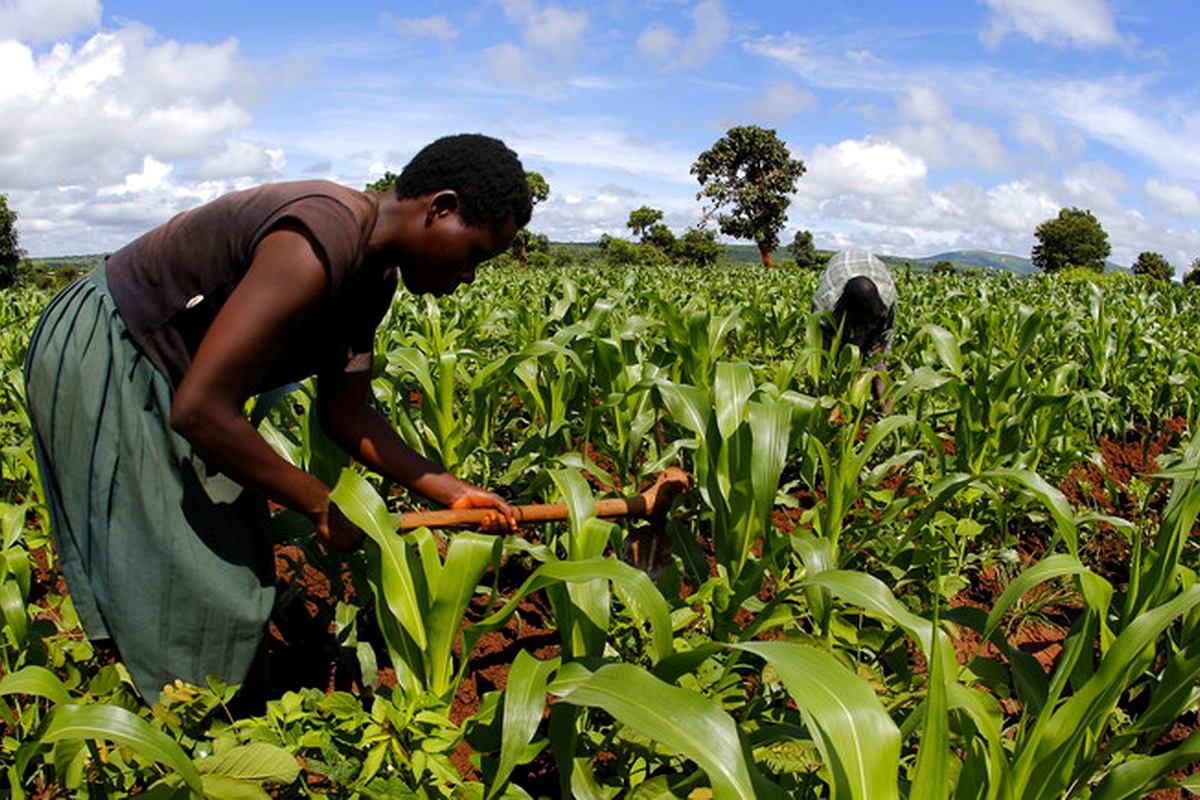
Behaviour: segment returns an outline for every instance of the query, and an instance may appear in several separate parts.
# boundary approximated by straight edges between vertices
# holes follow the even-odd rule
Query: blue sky
[[[551,197],[536,209],[531,228],[560,241],[592,241],[602,234],[627,235],[628,212],[645,204],[661,210],[676,233],[700,222],[702,209],[689,168],[730,126],[749,123],[771,128],[808,167],[793,199],[782,240],[810,229],[819,248],[859,248],[914,257],[971,247],[1028,256],[1036,226],[1065,207],[1089,208],[1109,233],[1115,262],[1129,264],[1143,251],[1159,252],[1183,272],[1200,253],[1200,9],[1193,0],[953,0],[908,4],[871,0],[844,3],[698,0],[380,2],[89,0],[0,0],[0,191],[19,215],[20,244],[33,256],[110,251],[173,214],[230,190],[266,181],[319,177],[358,187],[404,164],[419,147],[440,135],[471,130],[501,137],[550,183]]]

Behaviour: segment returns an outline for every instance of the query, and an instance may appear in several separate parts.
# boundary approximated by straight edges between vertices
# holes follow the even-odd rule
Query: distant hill
[[[940,261],[950,262],[959,272],[968,269],[1006,271],[1024,276],[1037,272],[1029,258],[980,250],[959,250],[923,257],[884,255],[880,258],[892,268],[902,268],[906,263],[915,271],[927,271]],[[748,265],[762,263],[756,246],[744,244],[726,244],[724,262],[729,264]],[[786,249],[782,247],[774,254],[777,263],[790,257]]]
[[[1037,272],[1030,259],[1008,254],[1003,254],[980,250],[961,250],[942,253],[915,261],[931,266],[940,261],[947,261],[959,268],[992,269],[1013,272],[1020,275],[1032,274]]]

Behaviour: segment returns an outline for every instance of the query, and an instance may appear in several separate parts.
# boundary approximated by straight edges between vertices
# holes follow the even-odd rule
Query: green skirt
[[[61,570],[85,632],[92,639],[112,639],[141,696],[154,703],[162,687],[178,679],[204,687],[210,674],[233,684],[245,682],[260,647],[275,597],[275,575],[269,514],[265,500],[211,469],[169,425],[171,394],[168,383],[132,341],[112,299],[101,267],[64,289],[46,308],[31,339],[25,367],[26,390],[41,481]]]

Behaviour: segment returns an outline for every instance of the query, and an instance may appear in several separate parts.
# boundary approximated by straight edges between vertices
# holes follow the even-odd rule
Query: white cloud
[[[1089,208],[1096,213],[1119,213],[1122,206],[1117,194],[1130,188],[1124,175],[1107,164],[1094,162],[1072,165],[1064,171],[1061,182],[1067,201],[1072,205]]]
[[[906,96],[902,98],[899,107],[901,114],[906,118],[918,123],[942,123],[952,118],[953,113],[951,108],[942,95],[932,88],[927,86],[918,86],[910,89]]]
[[[996,227],[1004,231],[1032,239],[1032,235],[1038,224],[1057,215],[1062,206],[1046,188],[1026,179],[1016,179],[990,188],[985,194],[986,221],[981,223],[981,227]]]
[[[984,0],[993,12],[989,26],[980,36],[987,45],[995,47],[1009,34],[1020,34],[1035,42],[1059,46],[1066,45],[1089,49],[1122,44],[1123,40],[1116,27],[1113,17],[1104,0]]]
[[[238,139],[231,139],[225,142],[221,150],[207,157],[196,167],[187,171],[190,177],[202,180],[235,180],[247,176],[254,176],[260,179],[283,179],[286,166],[286,160],[281,150],[266,148],[260,144]]]
[[[542,83],[542,76],[536,60],[531,53],[509,40],[484,50],[484,56],[489,72],[499,81],[506,84],[526,86]]]
[[[639,52],[642,56],[657,62],[663,69],[674,70],[696,69],[707,64],[729,37],[731,25],[720,0],[702,0],[687,13],[694,23],[690,35],[683,37],[667,26],[660,23],[651,24],[644,29],[637,42]]]
[[[186,44],[163,39],[145,26],[132,24],[89,36],[77,45],[59,42],[43,52],[16,41],[0,42],[0,66],[7,78],[0,90],[0,185],[12,193],[23,229],[34,238],[25,245],[32,252],[90,252],[119,245],[144,229],[146,221],[156,222],[214,192],[184,185],[197,179],[222,179],[218,188],[281,176],[282,153],[245,138],[254,117],[240,98],[251,95],[256,87],[255,72],[242,60],[236,39],[214,45]],[[37,242],[40,233],[45,238],[53,237],[53,245]],[[63,217],[72,208],[70,221]]]
[[[928,174],[924,162],[891,143],[862,140],[845,140],[835,145],[815,147],[804,159],[808,168],[798,187],[789,216],[794,222],[812,218],[850,230],[857,246],[864,247],[873,242],[872,248],[893,251],[904,243],[915,247],[912,231],[924,225],[931,212],[931,197],[926,183]],[[864,231],[870,231],[870,238],[865,238]],[[817,228],[813,223],[803,227]],[[846,241],[837,246],[848,246]]]
[[[99,0],[0,0],[0,41],[7,39],[23,40],[41,43],[51,41],[96,28],[100,22],[102,9]]]
[[[1150,177],[1145,183],[1145,192],[1159,210],[1166,215],[1182,219],[1200,217],[1200,197],[1195,190],[1179,184],[1169,183]]]
[[[589,21],[587,11],[569,11],[559,6],[550,5],[545,7],[528,22],[524,34],[525,41],[532,46],[561,58],[570,59],[579,54],[585,45],[584,35],[587,29]]]
[[[126,195],[135,195],[143,192],[163,190],[167,185],[167,181],[172,169],[170,165],[158,161],[150,156],[146,156],[143,160],[142,170],[138,173],[127,175],[123,184],[118,186],[102,187],[97,193],[99,197]]]
[[[519,25],[520,44],[506,40],[484,50],[484,59],[490,74],[503,84],[533,93],[560,91],[562,87],[571,85],[570,67],[587,51],[586,33],[590,22],[587,10],[572,11],[553,4],[541,6],[534,0],[502,0],[501,4],[507,18]]]
[[[451,41],[459,37],[459,32],[449,18],[443,15],[420,18],[396,18],[385,12],[381,19],[386,24],[401,33],[416,36],[433,38],[443,42]]]
[[[956,119],[949,103],[935,90],[926,86],[912,88],[898,105],[901,115],[915,124],[905,126],[888,135],[906,151],[917,155],[931,168],[955,168],[966,167],[997,171],[1007,162],[1007,152],[998,133],[984,126]]]
[[[532,0],[501,0],[505,13],[510,19],[522,25],[521,36],[524,43],[535,51],[550,54],[560,59],[572,60],[582,52],[586,43],[585,37],[589,24],[589,16],[586,10],[572,11],[555,4],[540,6]]]
[[[773,124],[781,124],[796,115],[815,111],[820,105],[815,93],[797,87],[791,80],[776,80],[769,83],[761,95],[747,104],[747,112],[751,118]]]
[[[1061,151],[1058,135],[1053,125],[1041,117],[1032,113],[1027,112],[1020,115],[1012,124],[1012,132],[1017,141],[1030,146],[1036,147],[1041,150],[1052,159],[1057,159]]]
[[[645,57],[662,62],[669,62],[674,54],[681,50],[680,39],[675,32],[661,23],[654,23],[645,28],[639,36],[637,42],[638,51]]]
[[[1175,175],[1195,180],[1200,178],[1200,150],[1195,147],[1195,130],[1200,121],[1200,115],[1194,109],[1176,112],[1170,99],[1159,98],[1154,108],[1139,108],[1147,101],[1147,89],[1141,82],[1122,79],[1074,81],[1044,87],[1045,108],[1077,128],[1081,134],[1118,148]]]

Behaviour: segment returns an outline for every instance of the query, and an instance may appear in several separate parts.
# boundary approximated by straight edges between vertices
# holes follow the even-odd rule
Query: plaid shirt
[[[814,294],[812,303],[814,313],[820,314],[821,324],[828,330],[830,317],[847,281],[854,277],[863,276],[870,278],[876,285],[881,299],[889,311],[889,317],[886,325],[864,350],[864,354],[877,351],[890,352],[894,330],[894,320],[897,303],[897,295],[894,279],[886,265],[875,256],[864,251],[843,251],[837,253],[831,258]]]

